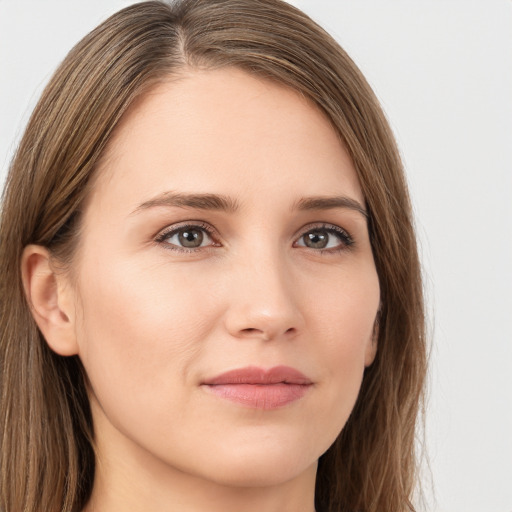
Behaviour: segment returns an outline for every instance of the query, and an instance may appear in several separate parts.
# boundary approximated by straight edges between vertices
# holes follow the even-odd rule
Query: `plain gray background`
[[[404,158],[415,208],[423,262],[433,347],[432,352],[426,430],[434,493],[425,475],[427,510],[437,512],[512,512],[512,48],[512,2],[508,0],[292,0],[333,34],[362,69],[381,101],[397,137]],[[4,180],[11,155],[45,82],[73,44],[114,11],[133,2],[117,0],[57,1],[0,0],[0,183]]]

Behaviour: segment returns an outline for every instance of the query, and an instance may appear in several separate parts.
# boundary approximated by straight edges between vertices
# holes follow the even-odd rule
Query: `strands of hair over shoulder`
[[[368,210],[371,241],[381,289],[381,308],[378,329],[378,353],[373,365],[366,370],[356,406],[340,436],[319,461],[316,490],[316,509],[325,512],[402,512],[415,510],[411,502],[416,480],[415,434],[426,369],[426,354],[421,277],[409,199],[401,162],[390,128],[370,87],[351,59],[328,34],[299,10],[279,0],[188,0],[171,3],[151,1],[130,6],[109,18],[74,47],[51,79],[33,113],[10,168],[2,204],[0,227],[0,509],[4,512],[80,512],[90,496],[94,477],[94,435],[86,388],[86,378],[78,357],[60,357],[49,349],[38,330],[25,297],[19,270],[23,248],[30,243],[46,246],[57,263],[70,270],[79,241],[81,214],[99,163],[119,121],[134,100],[159,82],[175,77],[188,68],[211,69],[230,65],[296,90],[312,101],[328,117],[353,159]]]

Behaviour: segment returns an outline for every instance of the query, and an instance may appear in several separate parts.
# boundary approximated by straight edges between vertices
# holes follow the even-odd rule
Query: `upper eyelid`
[[[160,230],[155,234],[153,238],[157,240],[162,239],[169,236],[174,233],[186,228],[198,228],[202,229],[207,232],[209,236],[214,237],[216,236],[217,232],[212,226],[207,223],[203,221],[183,221],[185,222],[170,225]]]
[[[304,226],[298,231],[298,237],[302,236],[310,231],[317,229],[321,229],[330,230],[338,233],[342,232],[349,238],[352,240],[353,238],[349,231],[341,226],[332,223],[326,222],[317,222],[315,223],[311,223]]]

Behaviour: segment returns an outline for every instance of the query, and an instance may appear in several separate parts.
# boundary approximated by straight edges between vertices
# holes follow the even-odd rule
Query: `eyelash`
[[[195,253],[213,248],[222,245],[216,241],[216,233],[209,224],[201,222],[195,222],[171,227],[158,234],[155,240],[158,244],[164,245],[166,249],[173,250],[184,253]],[[354,245],[354,241],[351,235],[344,229],[336,225],[325,223],[318,223],[320,224],[308,225],[306,230],[302,231],[294,243],[297,248],[297,242],[310,232],[319,231],[324,231],[335,236],[341,243],[339,247],[324,249],[318,249],[310,248],[304,245],[299,246],[321,254],[330,253],[338,253],[349,249]],[[166,240],[178,233],[188,229],[203,230],[214,243],[205,247],[191,248],[181,247],[174,244],[167,243]]]

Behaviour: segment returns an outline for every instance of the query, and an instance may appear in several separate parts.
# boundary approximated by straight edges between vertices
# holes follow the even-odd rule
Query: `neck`
[[[206,511],[215,512],[314,512],[314,477],[316,468],[311,468],[307,474],[303,474],[291,481],[270,487],[232,487],[207,481],[176,471],[166,471],[166,475],[154,475],[144,472],[130,475],[123,471],[116,474],[106,475],[102,469],[98,470],[92,497],[84,512],[144,512],[148,510],[155,512],[202,512]],[[101,465],[104,470],[107,465]]]

